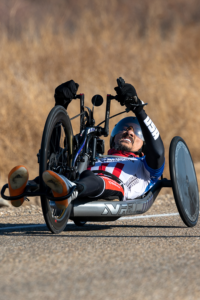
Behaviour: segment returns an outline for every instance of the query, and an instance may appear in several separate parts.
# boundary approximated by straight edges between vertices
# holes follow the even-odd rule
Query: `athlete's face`
[[[115,142],[115,147],[116,149],[129,152],[129,151],[134,152],[135,152],[142,148],[143,142],[134,132],[133,127],[130,126],[125,130],[115,135],[114,144]]]

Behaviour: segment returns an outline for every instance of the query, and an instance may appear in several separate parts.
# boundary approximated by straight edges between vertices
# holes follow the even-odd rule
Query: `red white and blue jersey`
[[[106,156],[97,160],[94,166],[89,166],[88,169],[92,171],[97,170],[102,171],[100,170],[106,171],[118,177],[123,184],[124,188],[124,200],[131,200],[139,197],[150,190],[155,184],[161,176],[163,172],[164,168],[164,164],[158,169],[153,169],[148,166],[146,162],[145,156],[141,157],[137,157],[132,154],[128,153],[125,154],[120,151],[116,151],[111,155]]]

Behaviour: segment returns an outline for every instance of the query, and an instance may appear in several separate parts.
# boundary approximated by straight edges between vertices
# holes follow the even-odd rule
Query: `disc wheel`
[[[66,168],[71,166],[72,157],[73,153],[73,133],[71,123],[68,114],[62,106],[55,106],[50,112],[46,121],[45,125],[41,144],[40,157],[39,173],[40,177],[40,186],[42,191],[46,191],[51,192],[51,191],[45,184],[42,178],[42,175],[45,170],[51,170],[57,173],[62,175],[66,173]],[[71,211],[72,207],[71,203],[66,209],[57,209],[54,201],[50,201],[46,196],[41,196],[41,204],[44,217],[47,226],[51,232],[57,234],[64,230],[68,221]]]
[[[198,220],[199,212],[199,196],[198,185],[195,171],[194,166],[191,155],[187,146],[183,139],[177,136],[172,139],[172,141],[170,145],[169,156],[170,176],[171,174],[172,187],[175,200],[179,213],[183,221],[188,227],[192,227],[196,225]]]

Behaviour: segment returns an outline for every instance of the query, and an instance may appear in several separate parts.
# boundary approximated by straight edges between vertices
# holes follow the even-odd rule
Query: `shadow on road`
[[[68,224],[66,228],[62,233],[54,235],[49,231],[45,224],[12,224],[8,223],[10,224],[6,224],[0,228],[0,236],[22,236],[26,235],[31,236],[42,236],[61,237],[63,238],[64,236],[73,238],[74,237],[86,238],[90,237],[95,238],[117,238],[121,237],[128,238],[195,238],[200,237],[200,235],[188,235],[188,229],[192,232],[190,227],[190,229],[185,226],[154,225],[123,225],[119,224],[115,225],[99,224],[87,224],[82,227],[79,227],[73,224]],[[184,236],[183,234],[179,235],[168,235],[167,231],[165,236],[162,230],[162,235],[146,235],[146,230],[144,235],[137,235],[133,234],[138,232],[134,231],[132,235],[119,235],[119,231],[116,232],[116,235],[102,234],[96,235],[98,234],[90,234],[94,231],[100,231],[114,229],[121,229],[119,228],[126,229],[130,229],[131,228],[136,230],[139,229],[182,229],[187,230],[187,232]],[[70,234],[74,232],[79,232],[79,234]]]

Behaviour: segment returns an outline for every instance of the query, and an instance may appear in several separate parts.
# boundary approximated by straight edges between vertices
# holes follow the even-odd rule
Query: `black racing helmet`
[[[116,124],[111,133],[110,140],[110,148],[114,147],[114,141],[115,135],[126,130],[127,130],[128,127],[133,127],[134,132],[143,142],[144,140],[144,139],[142,131],[139,123],[136,117],[126,117],[121,120]]]

